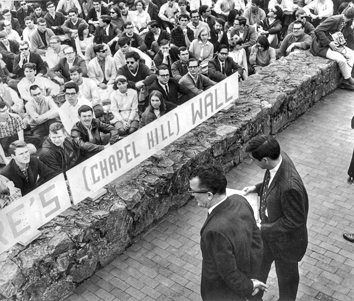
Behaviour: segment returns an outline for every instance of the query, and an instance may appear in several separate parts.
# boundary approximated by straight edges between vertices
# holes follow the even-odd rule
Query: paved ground
[[[341,235],[345,231],[354,231],[354,185],[350,186],[346,182],[346,174],[354,144],[354,130],[350,130],[350,120],[354,112],[354,93],[342,90],[338,90],[316,106],[277,136],[283,149],[288,153],[295,163],[306,185],[310,199],[310,209],[308,222],[309,234],[309,246],[300,268],[301,276],[298,299],[302,301],[320,300],[324,301],[331,300],[350,301],[354,300],[354,245],[344,240]],[[155,300],[166,301],[170,300],[201,301],[199,291],[201,264],[201,256],[199,246],[199,231],[206,217],[206,209],[200,209],[194,201],[186,206],[170,214],[157,226],[108,266],[101,270],[80,286],[75,291],[66,301],[119,300],[123,301],[138,300],[148,301]],[[228,173],[229,188],[240,189],[261,180],[264,174],[250,162],[245,162]],[[266,301],[277,300],[277,287],[274,268],[268,283],[271,287],[265,297]]]

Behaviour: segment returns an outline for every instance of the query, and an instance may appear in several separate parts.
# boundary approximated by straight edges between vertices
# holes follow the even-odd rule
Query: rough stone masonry
[[[94,202],[86,200],[72,207],[39,229],[43,233],[39,238],[26,247],[18,245],[0,255],[0,300],[56,301],[62,299],[80,283],[91,276],[98,269],[104,267],[170,210],[184,205],[190,197],[187,192],[189,171],[193,166],[207,161],[222,165],[226,171],[244,159],[244,145],[253,137],[259,133],[275,133],[280,131],[308,109],[321,98],[337,88],[340,80],[340,72],[335,62],[313,56],[306,51],[282,58],[240,84],[240,96],[236,104],[227,110],[223,110],[175,142],[107,186],[108,193]]]

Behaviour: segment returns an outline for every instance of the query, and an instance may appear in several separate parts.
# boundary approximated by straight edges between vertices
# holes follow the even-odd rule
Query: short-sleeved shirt
[[[4,123],[0,123],[0,139],[13,136],[19,131],[25,129],[26,127],[23,122],[20,116],[17,115],[12,113],[9,113],[9,116],[6,122]]]

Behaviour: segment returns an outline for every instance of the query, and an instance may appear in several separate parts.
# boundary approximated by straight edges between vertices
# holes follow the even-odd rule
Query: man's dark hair
[[[42,23],[40,24],[47,23],[45,19],[43,18],[38,18],[37,20],[37,24],[39,24]]]
[[[66,92],[66,90],[71,89],[75,89],[76,93],[80,92],[79,91],[79,88],[77,84],[74,82],[70,81],[70,82],[65,83],[64,88],[64,92]]]
[[[34,84],[35,85],[31,85],[29,89],[30,90],[30,94],[32,94],[31,91],[33,91],[39,88],[40,89],[41,89],[38,85]]]
[[[81,113],[84,112],[84,113],[90,111],[93,113],[93,110],[90,106],[86,105],[82,105],[78,110],[78,115],[81,116]]]
[[[180,14],[179,18],[177,19],[181,20],[181,18],[185,18],[189,20],[190,20],[190,17],[186,14]]]
[[[280,152],[280,146],[276,139],[275,138],[271,136],[262,135],[257,137],[256,137],[249,141],[246,147],[245,151],[251,153],[253,157],[259,161],[261,160],[265,157],[269,157],[270,159],[275,160],[279,158]]]
[[[23,141],[17,140],[13,142],[12,142],[9,147],[8,151],[10,155],[16,155],[15,151],[16,151],[17,148],[22,148],[27,147],[27,143]]]
[[[64,132],[65,132],[65,130],[64,125],[60,122],[56,122],[52,124],[51,124],[49,128],[49,132],[54,134],[58,134],[58,131],[61,130]]]
[[[128,58],[132,58],[136,61],[139,61],[140,59],[140,57],[138,53],[133,51],[129,51],[131,52],[126,53],[125,57],[126,61]]]
[[[5,107],[10,108],[7,102],[2,99],[4,98],[0,97],[0,109],[3,109]]]
[[[2,15],[3,15],[9,12],[11,13],[9,9],[5,9],[2,11]]]
[[[101,1],[99,0],[93,0],[92,3],[99,3],[100,5]]]
[[[30,16],[26,16],[24,19],[24,21],[28,21],[29,20],[33,21],[32,17]]]
[[[34,11],[35,10],[38,8],[42,9],[40,5],[37,3],[36,3],[32,5]]]
[[[190,15],[191,17],[193,13],[197,13],[199,16],[199,14],[198,10],[192,10],[190,13]]]
[[[199,8],[199,14],[201,15],[206,12],[209,7],[208,5],[201,5]]]
[[[305,25],[304,22],[303,22],[299,20],[295,20],[293,23],[294,25],[297,24],[301,24],[301,28],[304,28]]]
[[[215,21],[217,23],[218,23],[223,27],[224,27],[225,21],[224,20],[220,18],[216,18]]]
[[[164,64],[162,64],[157,68],[157,72],[159,76],[160,75],[160,71],[162,70],[166,70],[169,71],[168,66]]]
[[[185,46],[181,46],[180,48],[179,46],[178,53],[179,55],[180,53],[185,51],[188,50]]]
[[[50,1],[49,0],[46,4],[46,8],[47,8],[52,5],[55,7],[54,3]]]
[[[72,8],[68,10],[67,14],[69,15],[71,13],[79,14],[78,13],[76,6],[75,8]]]
[[[256,42],[264,48],[264,50],[268,50],[270,46],[270,44],[266,36],[264,35],[260,35],[257,40],[258,41]]]
[[[36,65],[37,64],[33,63],[28,62],[30,63],[25,63],[23,66],[23,70],[27,69],[25,68],[31,69],[36,71]]]
[[[262,3],[262,0],[252,0],[252,4],[254,4],[259,7],[261,7]]]
[[[236,9],[232,9],[231,11],[230,9],[229,15],[227,17],[227,22],[229,22],[232,26],[234,22],[236,18],[236,17],[241,15],[241,12],[240,11]]]
[[[199,67],[200,62],[195,58],[190,58],[188,61],[188,66],[189,68],[190,62],[195,62],[195,60],[198,64]]]
[[[100,17],[102,21],[108,25],[111,23],[111,17],[107,15],[101,15]]]
[[[118,44],[121,48],[122,47],[126,45],[130,45],[131,43],[131,38],[130,38],[126,36],[121,36],[118,40]]]
[[[95,35],[93,41],[95,44],[102,44],[103,42],[103,36],[97,35]]]
[[[241,16],[240,16],[235,19],[235,20],[239,21],[239,25],[244,25],[245,26],[247,22],[247,19],[245,17]]]
[[[210,165],[208,166],[200,166],[195,169],[191,172],[190,179],[197,178],[199,179],[199,189],[209,191],[212,193],[221,195],[226,193],[227,180],[223,171],[221,168],[214,166]]]
[[[81,74],[83,73],[82,69],[78,66],[74,66],[69,69],[70,74],[72,73],[79,72],[77,73]]]
[[[227,49],[229,52],[229,49],[227,45],[225,44],[220,44],[217,50],[218,50],[219,53],[222,49]]]
[[[101,51],[105,49],[105,46],[102,44],[97,44],[99,45],[95,45],[93,48],[95,54],[96,54]]]
[[[159,46],[162,46],[170,44],[170,41],[166,39],[162,39],[159,44]]]
[[[124,23],[123,27],[125,30],[127,26],[132,25],[132,22],[128,21]]]

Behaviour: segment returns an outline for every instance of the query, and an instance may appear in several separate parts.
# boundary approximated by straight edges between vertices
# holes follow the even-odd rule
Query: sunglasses
[[[135,62],[130,61],[126,61],[126,64],[131,64],[132,66]]]
[[[110,11],[110,14],[115,14],[117,12],[113,11]]]
[[[19,5],[24,6],[28,3],[22,3]]]
[[[64,53],[65,55],[69,55],[75,53],[73,52],[67,52],[69,53]]]
[[[24,48],[19,48],[20,51],[28,50],[28,47]]]
[[[34,97],[41,95],[41,92],[34,94],[31,95]]]
[[[104,53],[108,50],[105,49],[98,52],[103,53]]]

